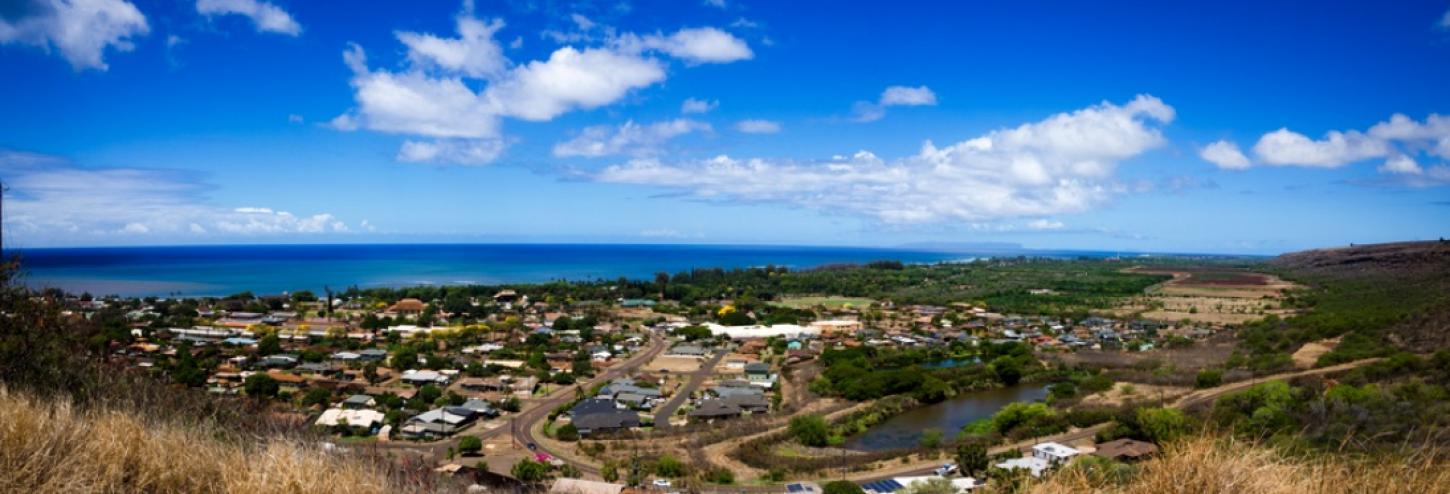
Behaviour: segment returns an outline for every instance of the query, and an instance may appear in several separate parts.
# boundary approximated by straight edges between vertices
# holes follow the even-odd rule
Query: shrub
[[[726,485],[734,483],[734,476],[733,471],[725,468],[718,468],[708,471],[703,478],[708,482],[716,484]]]
[[[1222,384],[1223,374],[1222,370],[1218,369],[1202,369],[1197,375],[1195,384],[1198,389],[1216,387]]]
[[[654,470],[657,476],[675,478],[684,476],[685,472],[685,465],[673,457],[668,455],[663,455],[655,462]]]
[[[580,437],[577,427],[571,422],[560,427],[555,433],[557,439],[568,442],[578,441]]]
[[[788,429],[789,433],[801,443],[808,446],[821,447],[828,445],[830,436],[829,428],[824,419],[818,415],[804,415],[791,418]]]
[[[822,487],[823,494],[864,494],[864,490],[856,483],[845,480],[837,480],[825,483]]]
[[[467,455],[475,454],[481,450],[483,445],[481,439],[476,436],[465,436],[459,439],[457,448],[460,453]]]
[[[1165,408],[1141,408],[1136,412],[1139,427],[1146,438],[1156,443],[1163,444],[1174,440],[1188,432],[1190,425],[1189,419],[1181,410]]]

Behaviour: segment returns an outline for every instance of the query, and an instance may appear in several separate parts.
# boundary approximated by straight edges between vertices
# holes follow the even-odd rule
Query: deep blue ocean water
[[[222,296],[243,291],[269,295],[305,289],[319,291],[323,288],[406,286],[429,284],[496,284],[627,277],[647,278],[660,271],[673,273],[694,268],[729,268],[774,265],[800,269],[829,264],[891,259],[910,263],[958,260],[973,257],[968,254],[880,248],[689,245],[526,244],[406,244],[348,245],[246,245],[29,249],[20,251],[23,283],[36,288],[57,287],[76,293],[131,296]]]

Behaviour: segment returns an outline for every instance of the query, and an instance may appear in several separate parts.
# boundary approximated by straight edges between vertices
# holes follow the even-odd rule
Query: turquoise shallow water
[[[697,268],[727,268],[774,265],[800,269],[828,264],[890,259],[906,262],[935,262],[969,258],[964,254],[877,248],[685,245],[522,244],[420,244],[350,245],[254,245],[33,249],[16,252],[21,256],[24,282],[33,287],[58,287],[74,292],[131,296],[193,296],[224,295],[245,291],[268,294],[307,289],[420,285],[425,284],[483,284],[540,282],[558,279],[581,280],[650,277],[661,271],[672,273]]]

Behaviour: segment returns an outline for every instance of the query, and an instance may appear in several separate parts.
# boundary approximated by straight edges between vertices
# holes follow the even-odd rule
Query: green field
[[[830,309],[838,309],[848,304],[854,308],[863,308],[869,306],[875,301],[869,298],[859,297],[827,296],[787,296],[776,302],[777,305],[798,309],[807,309],[820,305]]]

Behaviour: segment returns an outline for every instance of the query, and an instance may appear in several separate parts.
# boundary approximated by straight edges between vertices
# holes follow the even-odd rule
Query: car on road
[[[536,443],[530,442],[526,446],[528,450],[532,451],[536,451],[537,447]]]
[[[671,482],[666,479],[655,479],[652,484],[655,487],[662,489],[667,489],[671,487]]]
[[[941,476],[947,476],[951,474],[956,472],[958,469],[957,465],[953,463],[948,463],[938,468],[934,471],[936,475]]]

